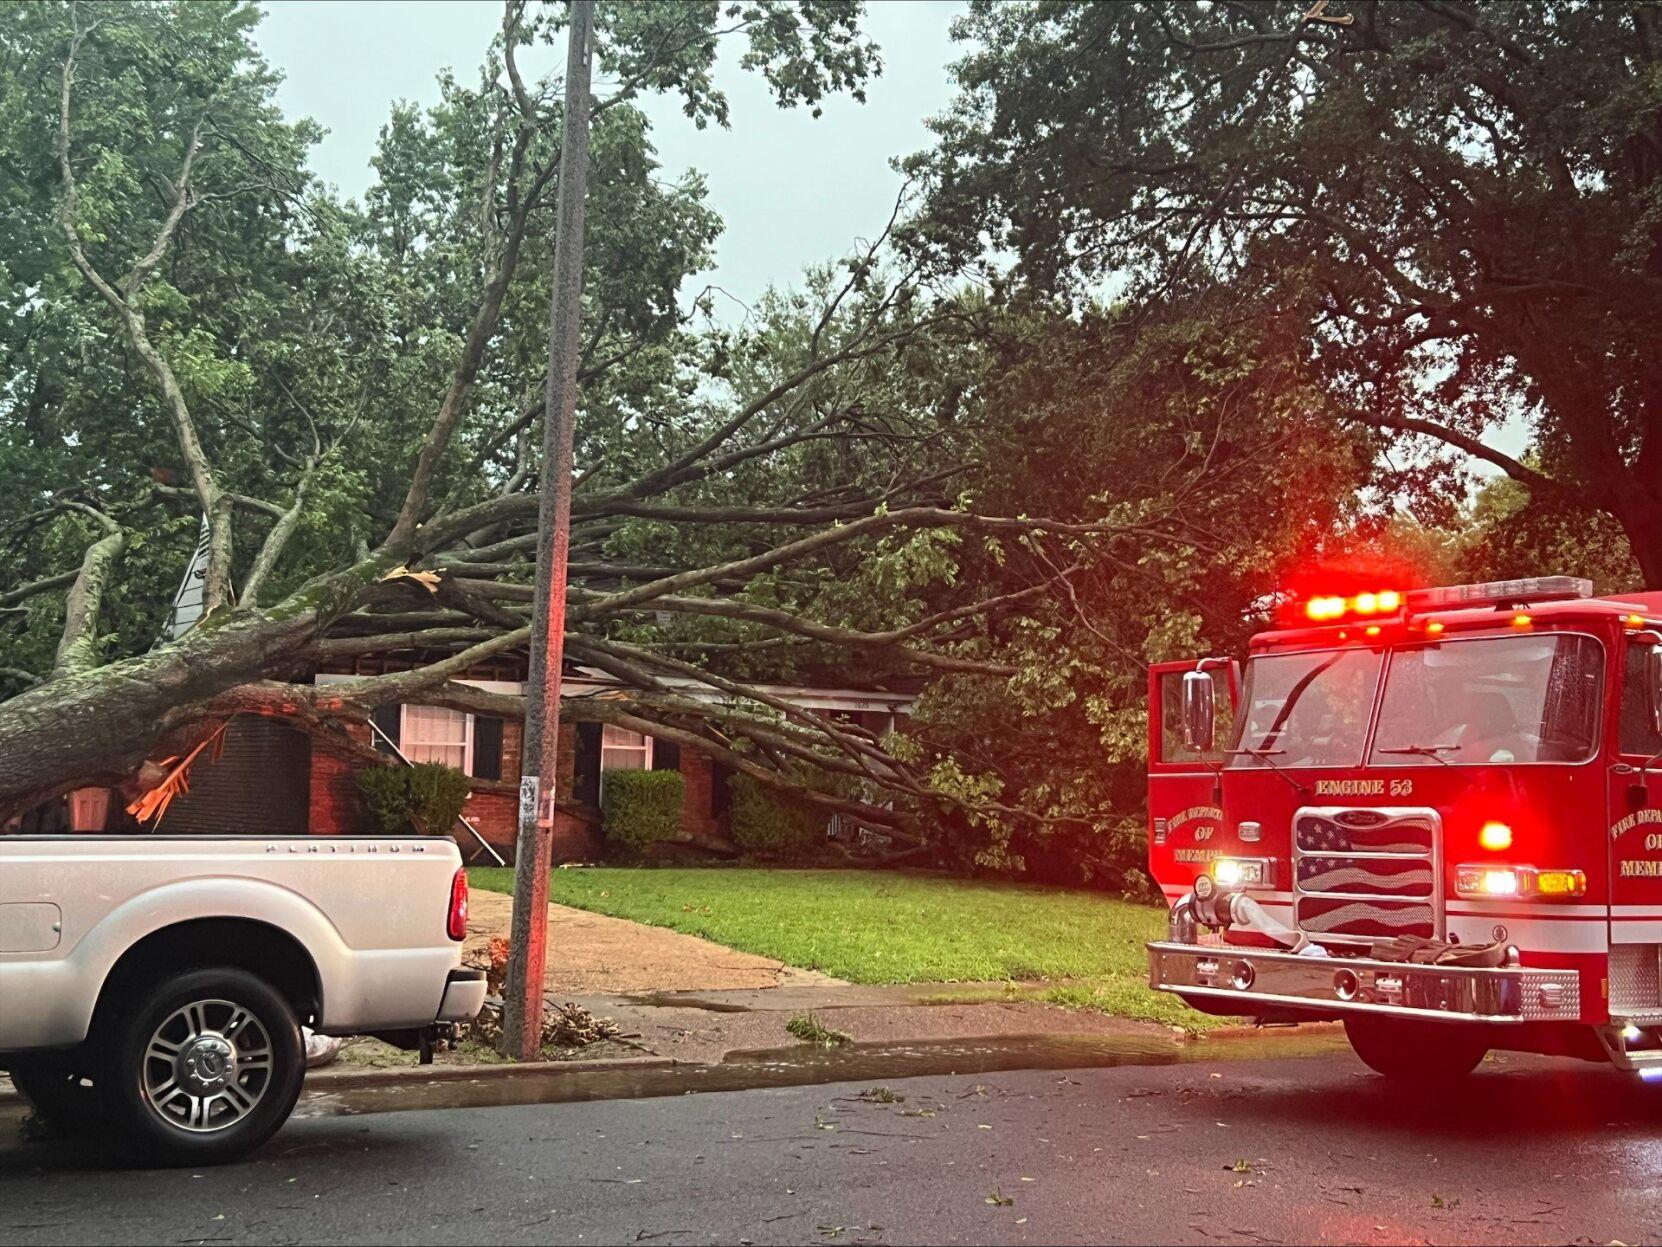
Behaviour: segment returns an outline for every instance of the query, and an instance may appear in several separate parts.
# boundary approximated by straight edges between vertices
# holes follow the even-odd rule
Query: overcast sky
[[[857,238],[872,236],[886,223],[901,182],[889,162],[929,145],[925,119],[944,110],[951,97],[948,66],[960,53],[948,36],[951,22],[966,7],[962,0],[868,0],[867,29],[880,45],[884,68],[863,106],[844,96],[831,99],[817,121],[806,109],[780,110],[757,75],[739,70],[731,40],[716,75],[731,104],[731,128],[696,130],[671,99],[645,99],[662,165],[674,176],[690,166],[707,174],[710,203],[726,222],[714,271],[691,284],[694,291],[712,281],[747,305],[770,285],[793,285],[804,266],[844,254]],[[497,0],[267,0],[257,39],[270,62],[286,76],[277,98],[289,117],[309,115],[330,131],[313,155],[314,171],[348,195],[361,196],[373,179],[369,161],[393,100],[437,103],[436,74],[447,65],[470,82],[501,19]],[[1521,453],[1529,440],[1521,419],[1491,433],[1490,442],[1511,454]],[[742,308],[717,300],[716,315],[723,320],[741,319]],[[563,58],[563,49],[540,49],[542,68]]]
[[[869,86],[864,106],[843,96],[831,99],[817,121],[806,109],[780,110],[758,75],[737,68],[738,46],[730,42],[716,76],[731,103],[731,129],[696,130],[672,99],[645,100],[662,165],[674,175],[691,166],[707,174],[710,203],[726,222],[712,279],[747,304],[769,285],[792,285],[805,265],[845,253],[857,237],[871,236],[885,224],[901,182],[888,163],[929,144],[924,119],[944,109],[951,95],[946,67],[955,56],[947,30],[964,5],[956,0],[879,0],[869,5],[867,29],[880,45],[884,70]],[[501,19],[501,5],[491,0],[269,0],[257,38],[269,61],[286,76],[277,98],[289,117],[311,116],[331,132],[313,154],[314,171],[348,195],[361,196],[374,177],[368,162],[393,100],[437,103],[436,74],[447,65],[470,82]],[[738,318],[738,308],[716,308],[718,316]]]

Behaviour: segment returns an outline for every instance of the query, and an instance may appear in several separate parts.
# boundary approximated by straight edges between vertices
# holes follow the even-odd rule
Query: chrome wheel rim
[[[270,1037],[258,1018],[245,1007],[222,998],[193,1001],[172,1012],[154,1031],[144,1051],[142,1084],[145,1102],[154,1114],[171,1126],[194,1133],[209,1133],[230,1128],[247,1117],[262,1100],[272,1080],[274,1052]]]

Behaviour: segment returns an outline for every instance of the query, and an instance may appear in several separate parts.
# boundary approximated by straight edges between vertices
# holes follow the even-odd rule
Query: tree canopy
[[[1542,504],[1616,519],[1649,586],[1662,586],[1662,220],[1662,12],[1643,0],[1514,4],[1449,0],[1169,4],[1154,0],[1098,5],[977,1],[959,28],[972,50],[958,68],[961,96],[937,126],[939,145],[913,162],[930,183],[932,209],[919,245],[954,264],[991,246],[1016,257],[1015,283],[1040,292],[1087,298],[1107,286],[1142,307],[1212,284],[1301,319],[1339,417],[1499,467]],[[1497,448],[1492,434],[1509,419],[1528,427],[1534,451],[1523,457]]]

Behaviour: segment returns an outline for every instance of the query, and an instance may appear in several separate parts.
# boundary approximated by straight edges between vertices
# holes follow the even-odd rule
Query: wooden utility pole
[[[548,938],[548,894],[558,773],[558,745],[573,463],[573,436],[582,305],[585,197],[589,150],[593,0],[571,0],[546,384],[537,571],[519,803],[511,945],[504,999],[503,1052],[524,1061],[539,1057]]]

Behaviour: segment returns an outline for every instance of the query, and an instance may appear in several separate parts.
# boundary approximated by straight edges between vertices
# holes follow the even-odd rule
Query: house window
[[[652,738],[644,734],[607,724],[603,725],[601,745],[601,771],[650,769],[652,764]]]
[[[402,708],[400,749],[412,763],[429,762],[441,763],[471,774],[473,767],[473,716],[449,708],[406,704]]]

